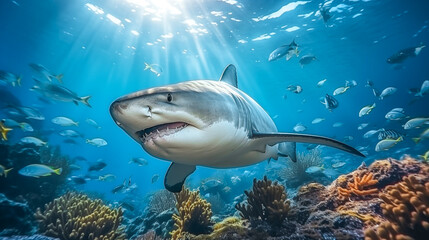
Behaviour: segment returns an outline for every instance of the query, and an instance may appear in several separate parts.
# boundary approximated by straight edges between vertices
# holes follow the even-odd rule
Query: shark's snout
[[[126,110],[128,108],[128,104],[120,101],[116,101],[112,103],[110,107],[110,112],[113,116],[113,113],[118,113],[123,114],[123,110]]]

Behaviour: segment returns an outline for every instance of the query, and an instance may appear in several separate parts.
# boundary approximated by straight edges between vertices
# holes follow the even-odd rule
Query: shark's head
[[[219,145],[219,141],[236,132],[236,126],[233,119],[237,111],[235,99],[231,97],[229,89],[235,88],[226,82],[205,80],[183,82],[166,86],[147,89],[130,94],[116,100],[110,105],[110,112],[115,122],[119,126],[145,149],[148,153],[159,158],[170,160],[183,159],[184,162],[192,159],[186,160],[192,154],[201,157],[205,156],[203,151],[209,151],[210,147]]]

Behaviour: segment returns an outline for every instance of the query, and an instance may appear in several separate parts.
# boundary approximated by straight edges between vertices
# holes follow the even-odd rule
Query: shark
[[[311,143],[324,145],[336,148],[358,156],[365,157],[362,153],[350,146],[337,140],[321,136],[314,135],[279,132],[275,124],[267,112],[253,99],[238,88],[236,68],[231,63],[224,70],[219,80],[192,80],[170,85],[151,88],[132,93],[119,98],[110,105],[110,113],[115,123],[140,145],[148,153],[154,157],[172,162],[168,169],[164,179],[164,187],[171,192],[180,192],[187,177],[195,171],[197,166],[202,166],[214,168],[230,168],[246,166],[272,159],[276,160],[280,157],[289,157],[292,161],[296,161],[296,143]]]

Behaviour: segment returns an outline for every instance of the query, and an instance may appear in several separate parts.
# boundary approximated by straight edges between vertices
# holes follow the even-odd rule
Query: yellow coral
[[[246,196],[247,194],[247,205],[238,203],[235,208],[240,211],[241,217],[249,220],[256,219],[261,219],[273,225],[281,225],[284,220],[287,216],[290,209],[290,203],[287,199],[287,194],[283,185],[279,185],[277,181],[273,184],[271,180],[268,180],[266,176],[264,176],[264,179],[260,181],[254,179],[253,184],[253,190],[249,192],[245,191]]]
[[[211,220],[212,212],[210,203],[203,199],[199,195],[199,191],[191,191],[188,189],[182,189],[180,193],[175,193],[176,201],[176,207],[178,211],[178,214],[173,214],[173,217],[175,229],[171,232],[172,238],[174,240],[182,238],[183,234],[187,233],[196,234],[201,234],[210,232],[210,227],[214,224]]]
[[[35,214],[35,218],[39,223],[41,233],[47,236],[59,238],[63,240],[120,240],[125,239],[125,235],[120,224],[122,220],[122,209],[116,209],[113,210],[103,204],[101,200],[92,200],[85,195],[74,193],[68,193],[47,204],[43,213],[39,208]]]
[[[347,183],[348,189],[340,187],[337,188],[338,192],[341,196],[349,198],[352,193],[356,195],[357,196],[361,196],[373,194],[378,192],[378,188],[369,189],[365,189],[363,188],[368,187],[377,184],[378,182],[377,180],[373,179],[373,173],[367,173],[369,174],[364,174],[362,178],[358,177],[359,176],[354,176],[354,181],[353,183],[349,182]]]
[[[386,187],[386,194],[381,194],[380,198],[384,201],[381,205],[384,216],[388,219],[376,229],[368,229],[365,233],[365,238],[369,240],[388,239],[395,240],[428,239],[427,237],[429,233],[429,182],[421,183],[414,175],[403,177],[403,181],[392,186]]]

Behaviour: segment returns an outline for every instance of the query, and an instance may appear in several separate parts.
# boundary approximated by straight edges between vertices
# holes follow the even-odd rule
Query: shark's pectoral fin
[[[228,83],[233,86],[237,88],[238,88],[237,79],[237,75],[235,66],[231,64],[229,64],[224,70],[221,76],[219,81],[225,82]]]
[[[187,165],[176,163],[173,162],[168,169],[164,180],[164,184],[166,189],[171,192],[180,192],[185,181],[187,177],[191,174],[196,170],[196,166],[194,165]]]
[[[366,156],[354,148],[346,144],[330,138],[320,136],[303,134],[287,133],[253,133],[252,138],[258,146],[264,144],[271,146],[282,142],[292,142],[309,143],[313,143],[333,147],[362,157]]]

